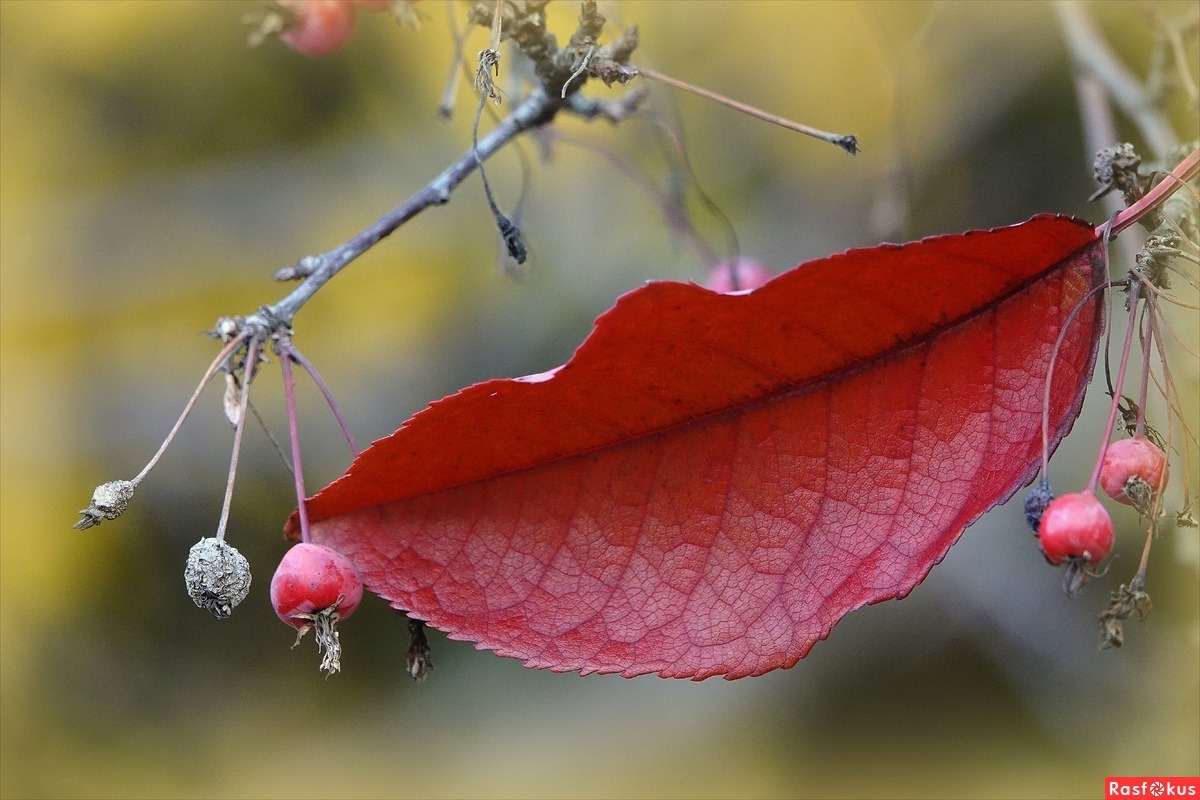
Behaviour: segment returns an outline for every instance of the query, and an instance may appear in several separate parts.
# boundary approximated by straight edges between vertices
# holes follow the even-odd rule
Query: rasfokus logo
[[[1193,776],[1189,777],[1183,776],[1170,777],[1160,776],[1111,776],[1105,778],[1104,800],[1113,800],[1117,798],[1200,798],[1200,777]]]

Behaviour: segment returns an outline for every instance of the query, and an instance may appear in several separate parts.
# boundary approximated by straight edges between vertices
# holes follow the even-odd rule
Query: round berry
[[[326,56],[339,50],[350,40],[355,24],[354,6],[343,0],[278,0],[280,5],[296,14],[295,21],[279,34],[281,40],[294,50],[311,57]]]
[[[362,599],[363,585],[357,571],[351,562],[339,553],[325,546],[308,543],[294,545],[285,555],[271,580],[270,595],[274,609],[282,621],[298,629],[305,629],[311,625],[313,616],[322,612],[335,611],[339,619],[346,619],[353,613]]]
[[[1134,506],[1140,510],[1148,510],[1161,485],[1165,486],[1168,475],[1167,460],[1162,450],[1143,435],[1113,442],[1106,448],[1099,478],[1100,485],[1109,496],[1118,502]]]
[[[1115,539],[1113,521],[1097,497],[1092,492],[1076,492],[1064,495],[1052,501],[1046,508],[1040,520],[1038,538],[1044,554],[1050,562],[1057,565],[1066,562],[1081,562],[1086,565],[1102,561],[1111,552]]]
[[[206,610],[218,620],[227,618],[235,607],[247,596],[251,582],[251,574],[247,559],[236,549],[221,539],[211,537],[202,539],[190,549],[185,568],[185,584],[189,595],[197,606]]]
[[[710,271],[704,285],[715,292],[725,293],[755,289],[770,281],[774,276],[766,267],[753,259],[742,257],[733,262],[725,261],[718,262]]]

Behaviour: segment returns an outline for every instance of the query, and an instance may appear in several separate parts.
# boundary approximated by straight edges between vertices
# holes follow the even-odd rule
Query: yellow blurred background
[[[289,478],[262,430],[249,429],[229,538],[251,560],[256,578],[248,600],[220,624],[191,604],[180,579],[188,547],[216,529],[232,437],[213,387],[123,519],[83,533],[70,528],[98,482],[135,475],[165,434],[216,348],[199,334],[223,314],[247,313],[284,295],[271,272],[343,241],[416,191],[468,146],[473,100],[463,85],[453,121],[436,118],[453,48],[446,6],[424,1],[419,32],[367,14],[343,53],[311,61],[272,41],[251,50],[242,17],[257,5],[233,2],[0,2],[0,368],[0,570],[0,793],[5,797],[1100,797],[1104,775],[1200,773],[1200,619],[1196,530],[1166,530],[1155,545],[1148,585],[1156,610],[1144,624],[1130,623],[1122,651],[1098,651],[1095,615],[1138,562],[1137,515],[1115,510],[1121,535],[1111,573],[1068,601],[1012,502],[981,519],[909,598],[853,613],[795,669],[729,683],[548,674],[432,634],[436,672],[420,686],[404,674],[405,624],[373,597],[343,629],[344,674],[324,681],[311,640],[298,647],[271,611],[265,588],[285,545],[279,531],[294,502]],[[778,270],[848,247],[1018,222],[1038,211],[1074,213],[1099,221],[1069,63],[1052,7],[1037,3],[626,3],[602,5],[615,25],[639,24],[643,42],[634,61],[821,128],[859,135],[859,157],[654,85],[644,118],[615,126],[562,118],[557,130],[616,152],[668,191],[687,191],[692,220],[713,249],[729,250],[723,230],[672,166],[651,117],[681,124],[696,177],[736,228],[741,250]],[[324,373],[362,443],[387,434],[426,403],[479,379],[535,373],[562,363],[616,296],[650,278],[703,279],[706,267],[668,228],[657,204],[597,151],[562,141],[546,150],[527,140],[530,188],[521,221],[532,252],[529,274],[517,282],[498,270],[498,241],[477,176],[352,265],[298,314],[296,343]],[[349,456],[317,392],[301,381],[301,426],[310,491],[341,473]],[[1143,75],[1154,43],[1142,4],[1089,5],[1121,58]],[[1083,484],[1095,454],[1106,399],[1094,386],[1084,416],[1052,465],[1059,490]],[[521,192],[522,164],[512,147],[488,164],[501,205],[510,210]],[[254,400],[277,438],[287,431],[273,366],[255,384]],[[1178,349],[1171,364],[1196,430],[1197,365]],[[1168,109],[1182,139],[1197,137],[1195,109],[1175,100]],[[570,34],[576,6],[551,6],[560,40]],[[1195,313],[1174,315],[1181,336],[1197,341]],[[1166,17],[1195,14],[1195,3],[1158,3]],[[485,43],[478,29],[465,48],[473,56]],[[1197,73],[1195,36],[1186,53]]]

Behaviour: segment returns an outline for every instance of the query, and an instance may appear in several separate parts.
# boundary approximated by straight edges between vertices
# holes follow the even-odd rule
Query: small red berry
[[[718,262],[710,271],[704,284],[708,288],[716,292],[725,293],[755,289],[770,281],[774,276],[765,266],[750,258],[742,257],[733,262],[725,261]]]
[[[1113,521],[1097,497],[1092,492],[1075,492],[1058,497],[1047,506],[1040,521],[1038,536],[1042,550],[1050,562],[1057,565],[1070,561],[1077,561],[1087,565],[1102,561],[1111,552],[1115,539]]]
[[[1168,475],[1167,460],[1162,450],[1143,435],[1113,442],[1106,448],[1099,478],[1100,485],[1111,498],[1121,503],[1134,506],[1140,510],[1148,510],[1161,485],[1165,486]]]
[[[296,14],[295,22],[279,33],[280,39],[291,48],[307,56],[314,57],[329,55],[339,50],[349,41],[355,26],[354,6],[343,0],[278,0],[280,5]]]
[[[342,620],[348,618],[360,603],[363,593],[363,586],[356,569],[344,556],[325,546],[307,543],[294,545],[284,556],[271,581],[270,594],[275,611],[285,623],[301,629],[311,622],[309,615],[334,607]]]
[[[332,674],[340,670],[340,643],[336,626],[339,621],[348,618],[359,605],[363,594],[363,584],[353,564],[339,553],[321,545],[302,543],[294,546],[284,556],[271,581],[270,596],[277,615],[286,623],[298,629],[297,644],[308,630],[315,628],[318,648],[325,653],[321,666],[327,673]]]

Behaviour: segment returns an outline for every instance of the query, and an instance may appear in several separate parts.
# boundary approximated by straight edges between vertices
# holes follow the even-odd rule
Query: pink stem
[[[1114,425],[1128,363],[1132,340],[1137,327],[1136,323],[1139,297],[1141,284],[1135,280],[1130,287],[1128,303],[1130,307],[1128,317],[1128,325],[1117,376],[1113,391],[1113,396],[1105,429],[1101,439],[1102,443],[1092,475],[1087,488],[1089,492],[1094,492],[1098,482],[1103,463],[1103,458],[1111,436]]]
[[[286,351],[309,375],[323,395],[327,403],[339,425],[354,457],[357,457],[360,451],[350,431],[346,420],[327,385],[323,380],[313,365],[298,351],[293,344],[286,345]]]
[[[180,429],[194,407],[203,389],[211,379],[221,365],[249,336],[249,332],[243,332],[228,342],[217,355],[207,369],[179,417],[158,450],[138,475],[133,478],[130,482],[136,485],[154,468]]]
[[[1053,348],[1047,372],[1044,388],[1042,424],[1042,438],[1043,452],[1042,475],[1046,476],[1048,469],[1049,452],[1048,433],[1050,397],[1054,372],[1058,354],[1068,329],[1084,305],[1097,293],[1111,288],[1116,284],[1107,282],[1094,288],[1079,301],[1069,314],[1064,322]]]
[[[1143,313],[1143,320],[1144,328],[1141,335],[1141,346],[1143,350],[1143,357],[1141,383],[1134,435],[1139,437],[1144,435],[1146,426],[1145,420],[1150,371],[1150,355],[1152,348],[1152,333],[1148,318],[1156,311],[1152,297],[1145,302]]]
[[[219,540],[223,540],[225,536],[230,510],[247,413],[248,397],[258,355],[258,343],[252,339],[247,350],[245,366],[243,370],[243,383],[239,405],[240,411],[234,437],[229,471],[222,509],[215,537]]]
[[[280,346],[281,366],[284,382],[284,387],[293,460],[293,472],[301,531],[301,539],[303,543],[310,543],[311,539],[306,504],[306,495],[303,478],[297,420],[294,379],[291,366],[293,352],[289,345]]]

